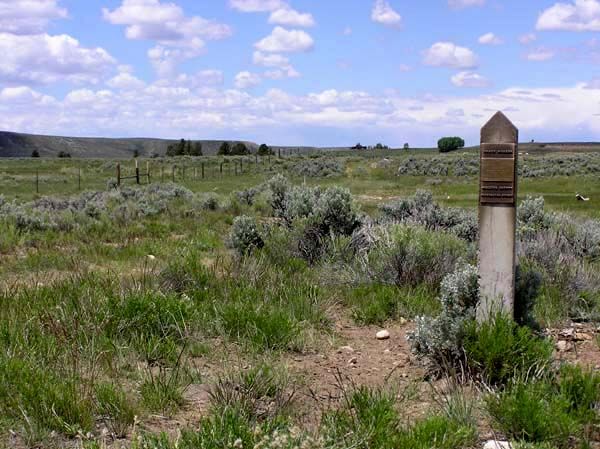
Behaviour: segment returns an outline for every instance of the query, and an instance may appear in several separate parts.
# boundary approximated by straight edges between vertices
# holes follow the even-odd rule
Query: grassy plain
[[[150,165],[152,184],[165,191],[107,199],[100,210],[63,205],[61,200],[107,190],[120,162],[125,177],[133,175],[134,160],[0,159],[0,248],[0,447],[170,448],[472,448],[497,435],[528,447],[599,447],[598,417],[600,349],[596,332],[600,295],[594,279],[600,274],[597,257],[557,260],[557,266],[574,262],[586,283],[575,300],[576,317],[566,304],[565,294],[571,286],[558,271],[545,272],[534,315],[548,344],[519,346],[532,335],[517,332],[514,339],[493,337],[503,327],[491,329],[486,337],[501,344],[480,351],[481,365],[501,366],[512,380],[501,387],[485,382],[485,376],[468,380],[457,371],[439,379],[428,377],[427,367],[413,355],[405,336],[414,330],[416,316],[438,316],[442,307],[438,298],[446,267],[475,260],[475,243],[425,226],[385,227],[405,258],[397,277],[390,281],[387,265],[378,265],[388,249],[364,259],[351,250],[356,240],[340,234],[327,239],[323,256],[311,264],[296,252],[305,230],[302,220],[288,229],[273,212],[272,197],[261,191],[249,202],[236,193],[262,185],[281,172],[296,186],[347,187],[362,211],[375,220],[382,216],[380,206],[428,189],[438,204],[476,211],[477,175],[398,175],[398,166],[410,159],[437,159],[438,153],[410,151],[329,156],[289,156],[282,159],[229,158],[221,171],[222,157],[139,160],[142,173]],[[544,196],[547,211],[566,213],[575,220],[600,219],[598,173],[581,173],[568,176],[522,178],[519,197]],[[534,380],[520,378],[509,368],[529,350],[539,359],[560,339],[572,348],[553,355],[554,360],[584,365],[582,371],[554,371],[541,366]],[[228,242],[234,218],[243,214],[257,220],[265,245],[244,255],[235,254]],[[326,159],[341,166],[326,176],[304,176],[297,164],[313,161],[317,166]],[[42,214],[40,227],[17,207],[27,202],[44,202],[45,195],[55,198]],[[389,340],[377,341],[374,334],[384,326],[392,333]],[[190,196],[169,183],[176,165],[175,183],[194,193]],[[579,337],[560,337],[560,332],[573,326]],[[137,191],[131,179],[123,181],[123,191]],[[547,397],[552,406],[538,405],[535,395]],[[572,324],[585,306],[584,323]],[[576,192],[592,199],[588,202],[576,201]],[[55,214],[61,218],[49,226],[44,225]],[[494,349],[498,355],[493,361],[485,358]],[[236,175],[235,164],[242,162],[242,173]],[[561,158],[561,154],[534,158]]]

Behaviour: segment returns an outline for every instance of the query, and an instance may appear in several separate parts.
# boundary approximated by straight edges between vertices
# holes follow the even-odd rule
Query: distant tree
[[[185,154],[186,150],[186,141],[185,139],[181,139],[178,144],[177,146],[176,155],[180,156]]]
[[[403,147],[404,149],[404,150],[408,151],[410,148],[409,144],[407,143],[405,143]]]
[[[201,156],[203,155],[202,148],[202,143],[200,142],[195,142],[192,146],[190,151],[190,155],[193,156]]]
[[[227,156],[231,155],[231,147],[230,143],[225,141],[220,146],[217,153],[219,155]]]
[[[362,143],[358,143],[353,147],[351,149],[359,150],[363,150],[367,148],[368,147],[366,147],[362,145],[360,144]]]
[[[463,139],[459,137],[442,137],[438,142],[438,147],[439,151],[444,153],[454,151],[465,146],[465,143]]]
[[[167,146],[166,156],[169,157],[173,157],[177,155],[177,145],[175,144],[171,144]]]
[[[140,155],[140,153],[138,149],[135,149],[133,152],[133,156],[134,158],[138,158]]]
[[[60,151],[58,154],[58,158],[71,158],[71,154],[65,151]]]
[[[272,149],[270,147],[263,143],[264,144],[261,144],[258,150],[258,155],[263,156],[272,155],[273,153]]]
[[[34,158],[40,158],[40,155],[38,150],[33,150],[32,154],[31,152],[31,157]]]
[[[249,151],[245,144],[241,142],[238,142],[232,147],[231,152],[232,155],[244,155],[249,154]]]

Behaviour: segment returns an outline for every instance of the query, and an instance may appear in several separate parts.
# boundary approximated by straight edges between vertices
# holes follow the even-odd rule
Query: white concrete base
[[[514,312],[516,265],[516,207],[488,206],[479,206],[479,268],[480,304],[477,311],[477,319],[484,322],[497,313],[501,312],[513,317]]]

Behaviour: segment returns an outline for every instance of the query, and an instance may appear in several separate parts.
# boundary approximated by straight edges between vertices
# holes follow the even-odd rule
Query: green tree
[[[71,154],[65,151],[60,151],[58,154],[58,158],[71,158]]]
[[[225,141],[220,146],[218,150],[218,155],[228,156],[231,155],[231,147],[230,143]]]
[[[409,144],[407,143],[405,143],[403,147],[404,149],[404,150],[408,151],[410,148]]]
[[[465,146],[465,143],[463,139],[459,137],[442,137],[438,142],[438,147],[439,151],[445,153],[449,152],[454,151]]]
[[[177,147],[175,144],[171,144],[167,146],[166,156],[171,157],[177,156],[176,155],[177,151]]]
[[[190,151],[190,155],[193,156],[201,156],[203,155],[202,148],[202,143],[200,142],[195,142],[192,147]]]
[[[138,149],[134,149],[133,153],[133,157],[136,158],[138,158],[140,155],[140,153]]]
[[[231,151],[232,156],[233,155],[244,155],[249,154],[249,153],[248,149],[244,143],[241,142],[237,142],[233,147]]]
[[[177,147],[176,154],[177,155],[185,155],[186,143],[185,139],[181,139]]]
[[[32,158],[40,158],[40,155],[38,150],[33,150],[32,154],[31,155]]]
[[[264,144],[261,144],[258,150],[258,155],[263,156],[272,155],[273,153],[272,149],[270,147],[263,143]]]

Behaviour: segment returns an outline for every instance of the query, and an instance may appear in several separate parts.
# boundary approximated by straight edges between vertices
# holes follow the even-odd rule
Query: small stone
[[[390,349],[386,349],[382,352],[385,354],[387,354],[391,353]]]
[[[593,338],[590,334],[577,332],[576,334],[575,332],[575,340],[580,341],[591,341]]]
[[[513,447],[510,442],[504,441],[492,440],[488,440],[483,447],[483,449],[513,449]]]
[[[379,340],[386,340],[390,338],[390,334],[389,331],[385,330],[380,330],[382,331],[377,332],[376,337]]]
[[[561,340],[556,343],[556,349],[560,352],[567,352],[571,350],[572,348],[572,344],[566,341],[562,340]]]
[[[354,349],[350,346],[343,346],[339,348],[337,352],[340,353],[353,353],[354,351]]]
[[[569,328],[565,329],[560,332],[560,336],[566,338],[574,338],[576,333],[574,328]]]
[[[350,365],[354,365],[358,363],[358,361],[357,357],[354,357],[352,358],[348,361],[349,366]]]
[[[402,317],[399,320],[399,324],[402,325],[403,325],[407,324],[408,320],[406,318]]]

